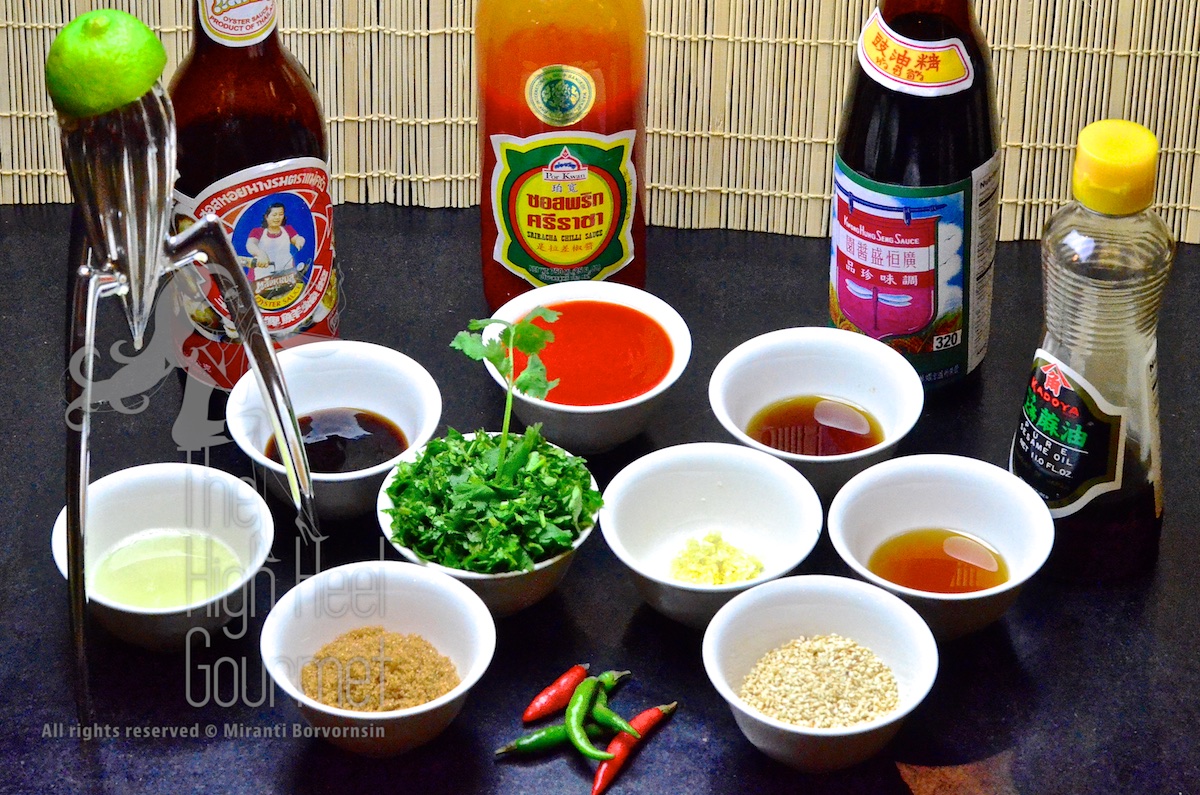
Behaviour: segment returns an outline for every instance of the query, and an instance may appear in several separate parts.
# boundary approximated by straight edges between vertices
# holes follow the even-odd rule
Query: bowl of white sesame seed
[[[703,663],[712,684],[728,704],[739,729],[754,746],[773,759],[805,772],[824,772],[850,767],[879,753],[896,734],[907,715],[918,706],[932,688],[938,668],[938,648],[932,633],[918,613],[897,597],[876,586],[849,578],[821,575],[802,575],[782,578],[749,589],[727,602],[709,623],[702,645]]]

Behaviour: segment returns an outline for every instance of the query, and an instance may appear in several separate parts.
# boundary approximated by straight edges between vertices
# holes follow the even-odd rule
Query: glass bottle
[[[234,5],[223,0],[195,0],[192,48],[174,76],[169,89],[177,120],[178,172],[174,196],[177,230],[209,212],[220,217],[251,283],[266,324],[277,346],[336,336],[339,314],[339,275],[334,248],[327,143],[323,115],[310,78],[278,38],[278,0],[254,0]],[[249,365],[209,275],[198,266],[190,278],[174,279],[189,323],[176,337],[178,352],[190,375],[228,391]]]
[[[906,356],[921,375],[927,388],[959,381],[978,366],[987,350],[999,203],[999,135],[989,54],[969,0],[882,0],[862,29],[836,144],[831,225],[830,309],[833,325],[881,339]]]
[[[1080,131],[1072,181],[1074,200],[1050,218],[1042,239],[1045,336],[1036,354],[1011,455],[1010,469],[1038,491],[1055,517],[1056,538],[1048,569],[1062,580],[1099,582],[1116,581],[1148,572],[1156,562],[1163,511],[1159,419],[1156,333],[1159,308],[1176,247],[1169,229],[1150,208],[1153,197],[1158,146],[1152,131],[1132,122],[1112,119],[1095,122]]]
[[[479,0],[475,24],[481,158],[481,247],[484,294],[492,309],[534,286],[577,279],[609,279],[644,288],[646,271],[644,197],[646,46],[645,13],[642,0]]]

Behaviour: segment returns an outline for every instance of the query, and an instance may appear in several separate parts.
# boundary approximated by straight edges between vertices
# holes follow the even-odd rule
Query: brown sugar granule
[[[382,627],[374,626],[350,630],[324,646],[301,669],[301,686],[306,695],[326,705],[360,711],[385,711],[407,708],[426,703],[448,692],[460,683],[460,678],[452,662],[420,635],[385,632]]]
[[[793,640],[765,654],[745,677],[739,695],[747,703],[770,717],[789,723],[814,728],[838,728],[874,720],[896,709],[899,704],[899,691],[893,672],[869,649],[851,640],[831,633]]]

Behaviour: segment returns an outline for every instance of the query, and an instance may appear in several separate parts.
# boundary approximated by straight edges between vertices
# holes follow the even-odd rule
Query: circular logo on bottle
[[[591,111],[595,98],[595,82],[586,71],[567,65],[550,65],[533,72],[526,83],[526,101],[533,113],[546,124],[562,127],[569,126],[583,119]]]

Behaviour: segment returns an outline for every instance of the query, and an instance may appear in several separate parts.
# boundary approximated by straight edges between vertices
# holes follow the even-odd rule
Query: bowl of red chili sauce
[[[539,355],[547,371],[547,379],[559,381],[543,400],[516,391],[513,410],[524,424],[541,423],[544,437],[573,453],[584,454],[606,451],[640,434],[665,395],[687,367],[692,346],[689,328],[677,311],[660,298],[637,288],[605,281],[572,281],[540,287],[515,297],[497,310],[492,317],[514,323],[539,306],[559,313],[554,323],[537,319],[533,322],[553,332],[554,339]],[[514,372],[519,374],[527,364],[524,355],[516,353]],[[503,378],[489,363],[488,370],[499,385],[506,386]],[[494,324],[488,333],[499,334],[501,328]]]

